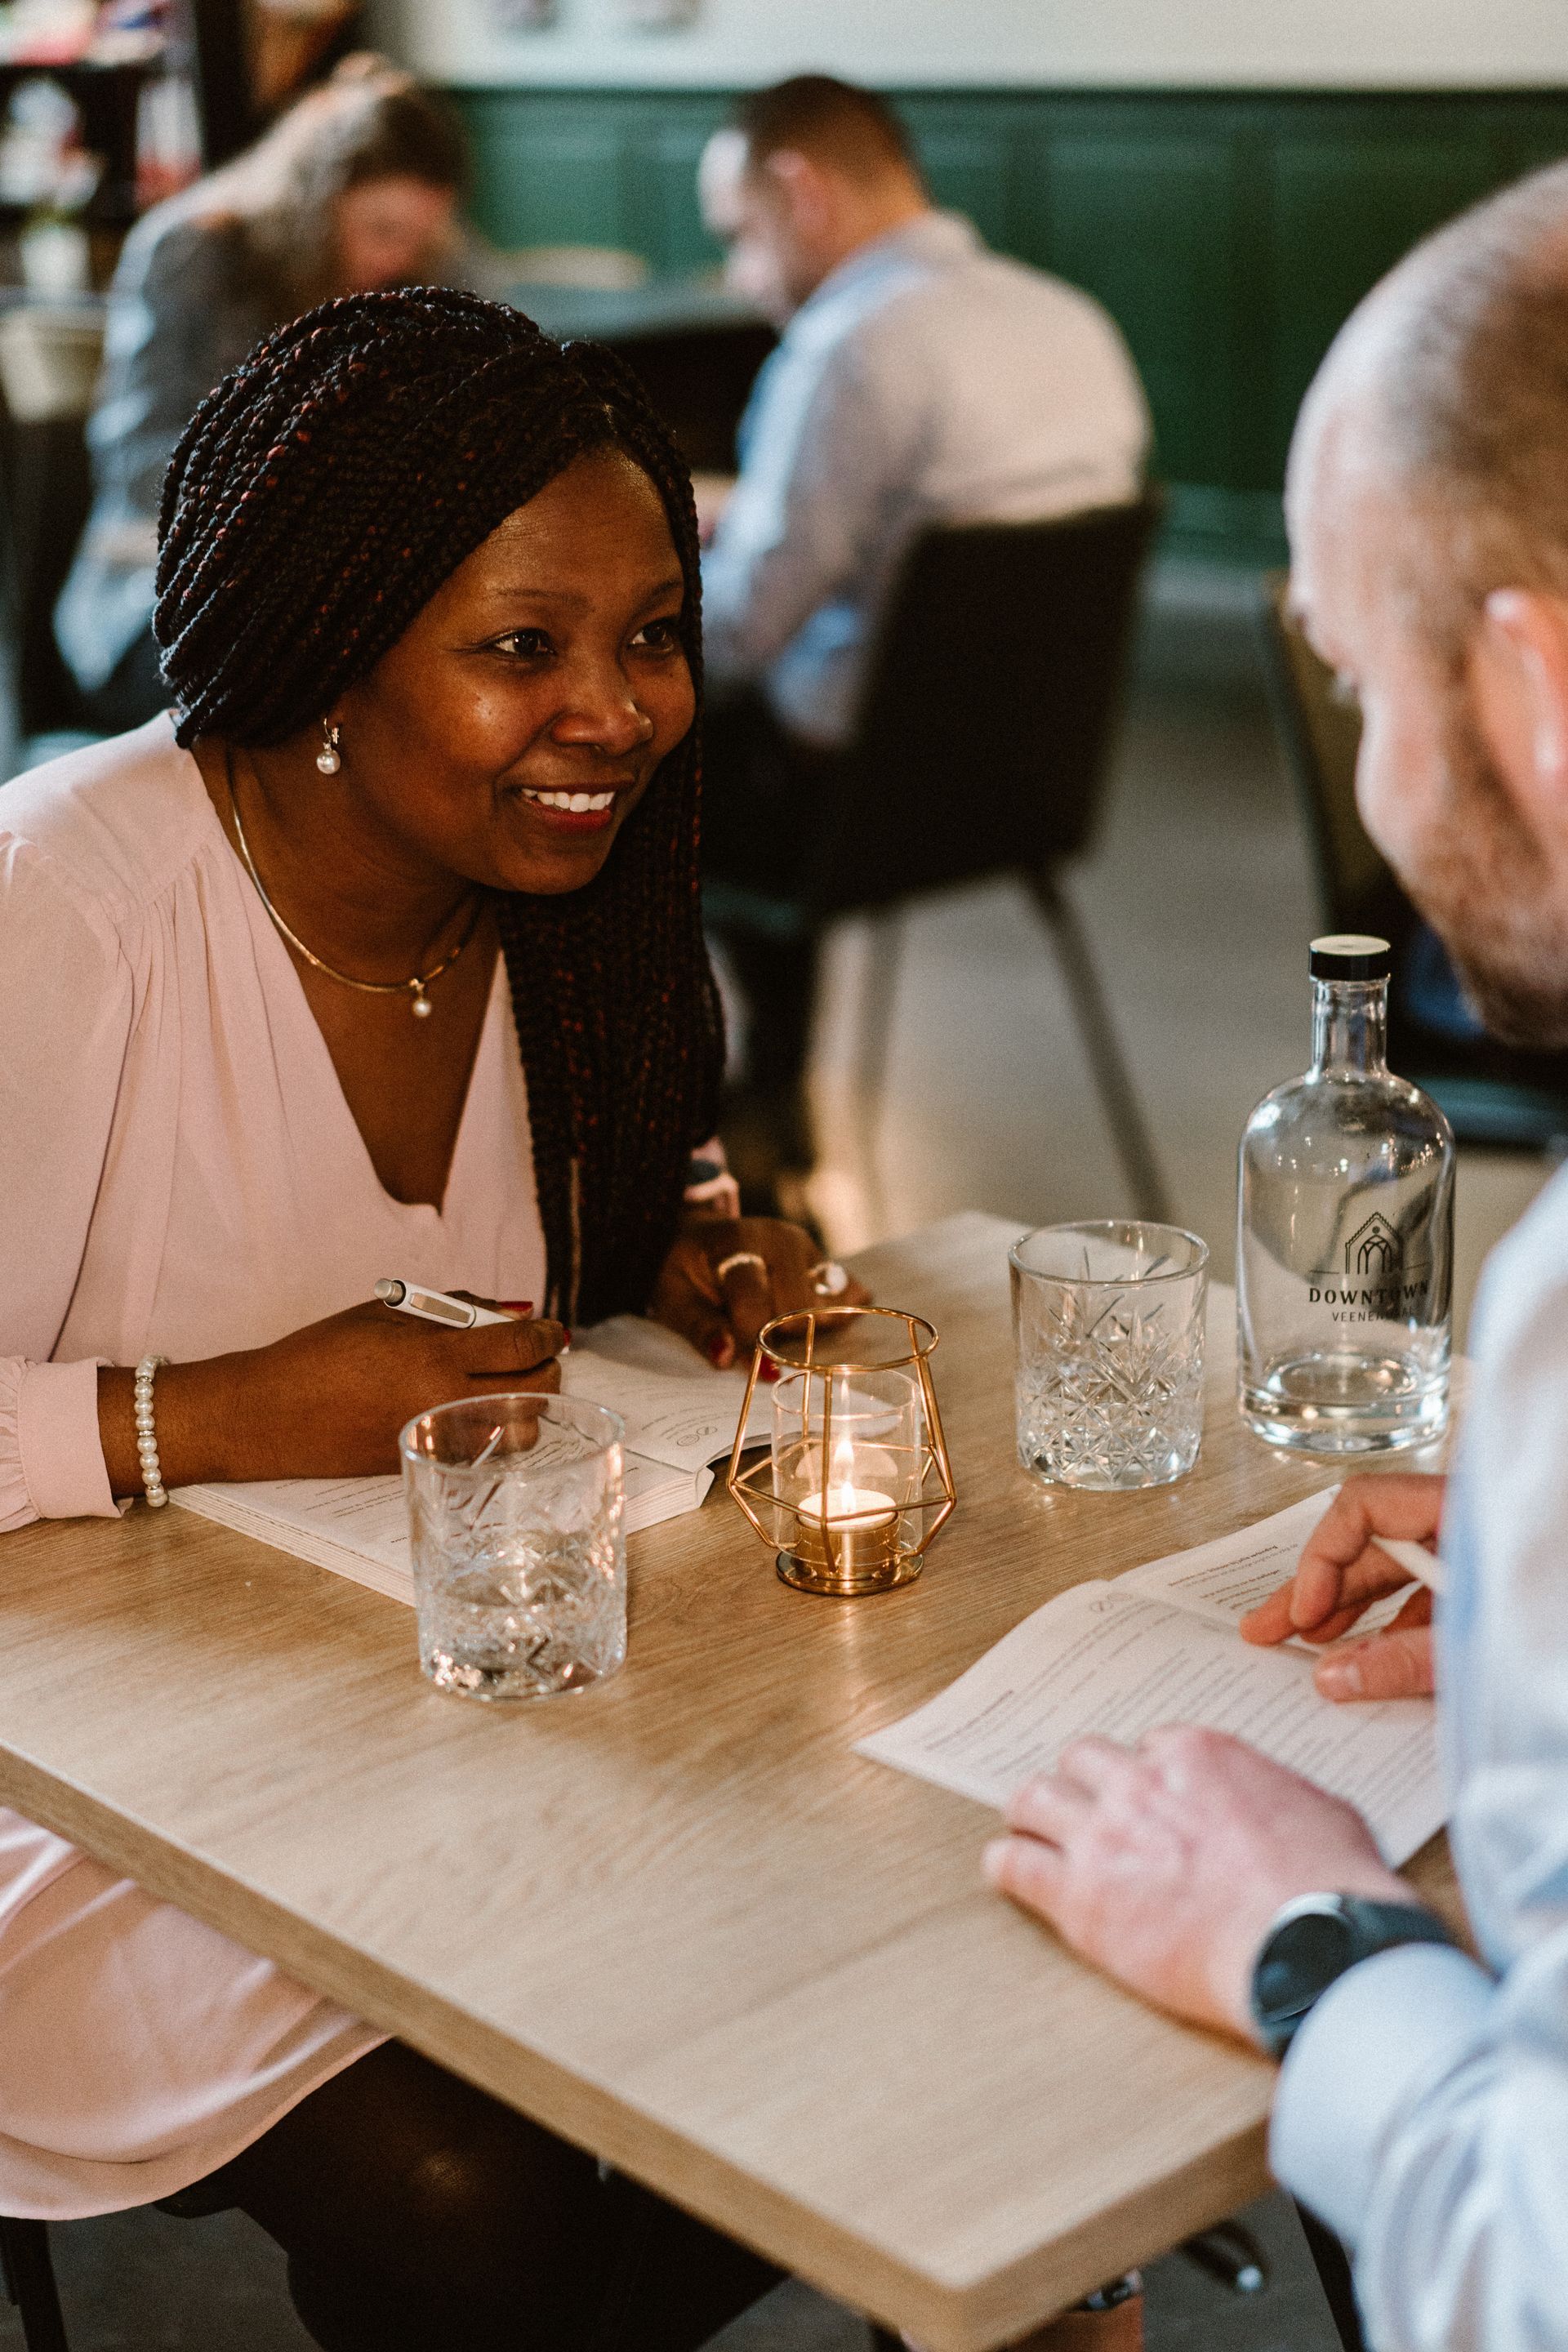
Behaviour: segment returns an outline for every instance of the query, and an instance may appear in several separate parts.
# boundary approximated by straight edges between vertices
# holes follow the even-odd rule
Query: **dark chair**
[[[46,2223],[0,2216],[0,2279],[7,2297],[19,2312],[26,2352],[69,2352],[50,2255],[47,2229]]]
[[[0,499],[3,502],[5,593],[8,663],[8,727],[12,751],[3,773],[33,763],[26,747],[29,741],[84,730],[86,724],[77,688],[53,639],[53,609],[77,546],[90,505],[90,473],[82,417],[69,415],[21,422],[8,415],[0,422]]]
[[[1502,1148],[1560,1151],[1568,1146],[1568,1053],[1532,1053],[1503,1045],[1468,1023],[1447,958],[1361,824],[1353,792],[1361,729],[1358,714],[1336,696],[1332,674],[1314,651],[1289,609],[1287,574],[1270,574],[1264,583],[1263,652],[1275,717],[1295,781],[1313,857],[1325,919],[1334,930],[1372,932],[1388,939],[1394,952],[1394,979],[1390,993],[1389,1042],[1392,1065],[1438,1100],[1460,1141]],[[1452,1021],[1440,1019],[1445,1002],[1454,1009]]]
[[[982,877],[1014,876],[1025,885],[1055,949],[1108,1121],[1139,1213],[1163,1217],[1167,1194],[1082,925],[1062,884],[1062,866],[1089,844],[1103,795],[1113,730],[1124,689],[1141,574],[1162,507],[1152,492],[1136,503],[1040,522],[933,528],[911,547],[890,595],[871,661],[853,742],[839,755],[802,754],[798,802],[805,877],[795,890],[812,926],[851,912],[875,916],[859,1060],[868,1172],[872,1170],[900,942],[900,910],[911,900]]]
[[[1297,2203],[1297,2214],[1343,2352],[1368,2352],[1362,2327],[1350,2261],[1345,2247],[1306,2207]]]

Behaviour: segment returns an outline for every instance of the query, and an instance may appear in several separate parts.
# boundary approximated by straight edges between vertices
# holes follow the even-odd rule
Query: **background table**
[[[735,431],[758,370],[773,347],[776,334],[750,304],[722,285],[700,278],[673,278],[619,290],[522,282],[509,289],[507,298],[558,341],[586,338],[610,344],[633,366],[656,408],[669,425],[690,468],[728,474],[735,467]]]
[[[1014,1458],[1005,1250],[1016,1227],[970,1215],[868,1253],[859,1263],[884,1301],[930,1315],[942,1335],[934,1368],[958,1484],[959,1509],[912,1587],[849,1603],[788,1591],[721,1487],[700,1512],[634,1538],[630,1657],[616,1682],[580,1699],[490,1710],[437,1696],[417,1677],[410,1613],[311,1567],[179,1511],[32,1528],[0,1541],[0,1795],[524,2110],[939,2352],[983,2352],[1259,2190],[1272,2069],[1237,2048],[1165,2021],[1085,1969],[980,1883],[979,1851],[994,1818],[968,1801],[854,1756],[851,1741],[921,1703],[1053,1592],[1237,1528],[1327,1483],[1323,1467],[1271,1454],[1235,1422],[1226,1292],[1215,1296],[1205,1448],[1196,1472],[1175,1486],[1122,1497],[1048,1491],[1024,1475]],[[1442,1885],[1441,1856],[1428,1852],[1423,1882]]]

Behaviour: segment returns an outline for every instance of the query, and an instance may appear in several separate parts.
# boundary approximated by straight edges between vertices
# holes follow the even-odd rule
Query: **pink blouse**
[[[158,1352],[178,1361],[261,1344],[366,1297],[383,1274],[503,1297],[543,1297],[544,1248],[534,1190],[526,1092],[503,971],[498,967],[442,1206],[400,1204],[381,1187],[287,951],[219,826],[196,767],[163,718],[132,734],[51,764],[0,788],[0,988],[6,1046],[0,1057],[0,1532],[41,1517],[114,1513],[97,1428],[95,1367]],[[0,2212],[59,2219],[146,2202],[189,2184],[228,2159],[306,2094],[383,2038],[326,2000],[12,1812],[0,1811]]]

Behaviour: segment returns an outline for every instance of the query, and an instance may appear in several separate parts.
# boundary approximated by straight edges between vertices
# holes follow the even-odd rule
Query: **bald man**
[[[1378,1546],[1379,1535],[1439,1541],[1447,1579],[1435,1639],[1456,1859],[1482,1959],[1467,1957],[1386,1868],[1359,1816],[1235,1740],[1173,1727],[1132,1751],[1083,1741],[1017,1796],[986,1864],[993,1882],[1148,2000],[1283,2056],[1270,2144],[1276,2173],[1352,2247],[1366,2336],[1383,2352],[1556,2352],[1568,2346],[1568,1171],[1492,1257],[1475,1318],[1476,1381],[1450,1485],[1404,1476],[1352,1481],[1322,1523],[1290,1588],[1250,1628],[1255,1639],[1342,1632],[1371,1597],[1405,1580]],[[1357,794],[1367,826],[1452,952],[1490,1027],[1506,1040],[1545,1045],[1568,1042],[1568,167],[1554,168],[1489,201],[1420,248],[1367,300],[1332,349],[1300,419],[1287,485],[1295,599],[1312,640],[1359,699],[1365,717]],[[1360,1655],[1361,1693],[1429,1685],[1430,1638],[1418,1626]]]

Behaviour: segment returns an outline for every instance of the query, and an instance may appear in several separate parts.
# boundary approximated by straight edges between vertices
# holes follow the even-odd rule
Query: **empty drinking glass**
[[[410,1519],[421,1667],[437,1687],[485,1699],[532,1697],[586,1688],[613,1674],[626,1656],[626,1576],[623,1517],[623,1425],[617,1414],[586,1402],[557,1396],[500,1393],[441,1405],[406,1423],[399,1441]]]
[[[1047,1482],[1081,1488],[1131,1489],[1167,1483],[1188,1472],[1197,1458],[1202,1433],[1207,1245],[1184,1229],[1137,1221],[1107,1221],[1045,1227],[1025,1236],[1009,1251],[1016,1349],[1016,1433],[1021,1465]]]

